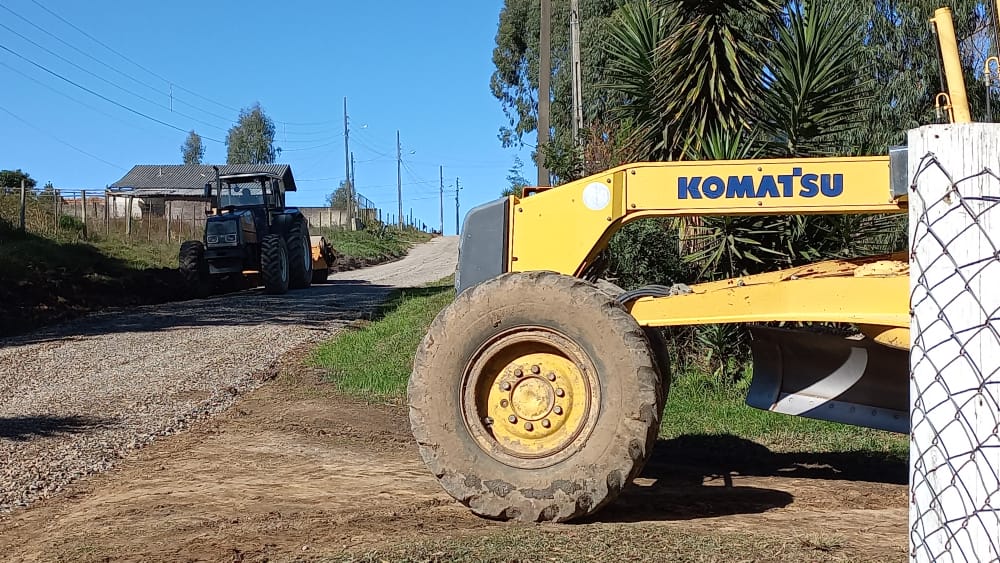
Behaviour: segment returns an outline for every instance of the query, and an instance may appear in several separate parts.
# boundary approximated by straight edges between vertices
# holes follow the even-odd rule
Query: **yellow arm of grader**
[[[690,293],[661,298],[642,298],[631,304],[631,312],[640,324],[647,326],[671,326],[745,322],[826,322],[849,323],[860,327],[866,335],[883,344],[897,348],[909,348],[909,290],[908,263],[905,256],[896,256],[826,261],[795,268],[692,286]]]
[[[905,187],[892,183],[891,157],[854,157],[733,161],[652,163],[631,164],[525,198],[511,200],[507,271],[550,270],[569,275],[580,275],[606,247],[612,235],[628,222],[641,218],[722,215],[892,213],[906,211]]]

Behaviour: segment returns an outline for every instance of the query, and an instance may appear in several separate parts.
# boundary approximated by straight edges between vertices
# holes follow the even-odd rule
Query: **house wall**
[[[338,209],[327,207],[297,207],[307,219],[311,227],[345,228],[348,226],[348,217],[346,209]],[[362,222],[369,223],[374,223],[378,218],[378,211],[375,209],[362,209],[358,211]]]

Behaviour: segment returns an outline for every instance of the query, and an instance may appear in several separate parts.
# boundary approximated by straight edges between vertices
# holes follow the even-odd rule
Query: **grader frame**
[[[886,157],[787,159],[744,161],[652,163],[631,164],[554,189],[533,191],[529,197],[512,197],[472,210],[468,215],[457,281],[458,291],[503,273],[545,270],[585,278],[616,231],[629,222],[647,218],[720,215],[899,213],[907,211],[906,149],[894,149]],[[896,350],[909,348],[908,264],[904,254],[848,260],[833,260],[767,273],[695,285],[682,294],[661,297],[647,296],[625,304],[640,326],[655,327],[725,323],[791,322],[849,323],[874,342]],[[895,356],[891,351],[868,350],[859,375],[840,375],[838,364],[803,377],[803,365],[791,366],[779,358],[795,356],[777,332],[755,329],[755,365],[760,376],[748,402],[755,407],[901,432],[906,432],[905,389],[896,389],[894,399],[886,401],[882,379],[898,377],[863,369],[884,363],[878,356]],[[810,341],[809,348],[831,350],[836,357],[849,358],[852,347],[827,336],[825,343]],[[788,411],[789,395],[804,399],[816,408]],[[855,399],[839,409],[828,407],[853,386]],[[798,342],[808,337],[789,335],[788,340]],[[871,392],[856,392],[872,381]]]
[[[524,193],[474,208],[466,217],[456,278],[457,297],[432,323],[415,356],[408,391],[411,427],[424,461],[448,493],[483,517],[529,521],[566,521],[592,514],[614,499],[640,471],[656,441],[672,374],[659,327],[713,323],[751,323],[754,375],[746,401],[767,410],[901,432],[908,431],[909,267],[905,254],[820,262],[778,271],[679,288],[651,287],[626,292],[602,279],[602,257],[612,236],[629,222],[649,218],[723,215],[886,214],[907,212],[908,166],[905,147],[881,157],[822,158],[629,164],[556,188],[526,188]],[[949,10],[944,7],[934,15],[947,77],[946,116],[954,122],[970,119]],[[796,325],[833,322],[857,328],[850,336],[819,330],[788,330]]]

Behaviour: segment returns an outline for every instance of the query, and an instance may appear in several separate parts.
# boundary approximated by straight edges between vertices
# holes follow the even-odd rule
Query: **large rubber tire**
[[[189,292],[198,297],[206,297],[210,291],[209,269],[205,256],[205,247],[201,241],[186,241],[181,244],[178,259],[179,271]]]
[[[261,251],[261,275],[266,292],[270,294],[282,294],[287,292],[289,287],[289,266],[287,245],[285,239],[276,233],[263,237]]]
[[[586,281],[547,272],[506,274],[465,291],[436,317],[417,352],[408,389],[410,423],[422,457],[446,491],[477,514],[488,518],[562,522],[592,514],[614,499],[644,466],[658,435],[660,384],[651,351],[640,326],[613,298]],[[477,378],[488,378],[472,368],[493,344],[517,334],[538,329],[562,336],[583,355],[577,366],[591,366],[600,400],[593,404],[593,424],[580,430],[568,447],[547,457],[511,461],[498,442],[488,448],[483,446],[484,431],[496,441],[492,420],[482,422],[468,415],[468,388],[476,388]],[[545,345],[530,342],[515,344],[530,353]]]
[[[313,270],[312,275],[312,284],[324,284],[328,282],[330,272],[328,268],[327,269]]]
[[[286,243],[288,251],[289,271],[289,286],[293,289],[301,289],[308,288],[313,281],[312,272],[312,258],[310,236],[307,223],[304,218],[298,218],[289,229],[286,236]]]
[[[668,344],[662,330],[656,327],[643,327],[643,331],[652,350],[657,370],[660,376],[662,393],[659,404],[659,411],[662,413],[667,401],[672,380],[671,362],[668,349]],[[605,279],[599,279],[596,283],[597,287],[612,297],[616,298],[624,292],[623,288]]]

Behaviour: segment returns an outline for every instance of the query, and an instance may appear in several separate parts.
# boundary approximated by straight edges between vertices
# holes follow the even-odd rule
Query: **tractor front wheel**
[[[286,293],[289,287],[289,259],[287,246],[284,238],[276,233],[263,237],[261,251],[261,274],[266,292],[272,294],[281,294]]]
[[[635,319],[609,295],[585,281],[552,273],[534,272],[503,275],[464,292],[434,320],[416,355],[408,390],[411,426],[423,459],[448,493],[483,517],[529,521],[564,521],[592,514],[611,501],[642,468],[656,439],[659,422],[660,383],[650,346]]]
[[[184,282],[189,291],[198,297],[206,297],[210,290],[209,271],[207,262],[205,258],[205,248],[202,241],[184,241],[180,247],[178,259],[179,271]]]

